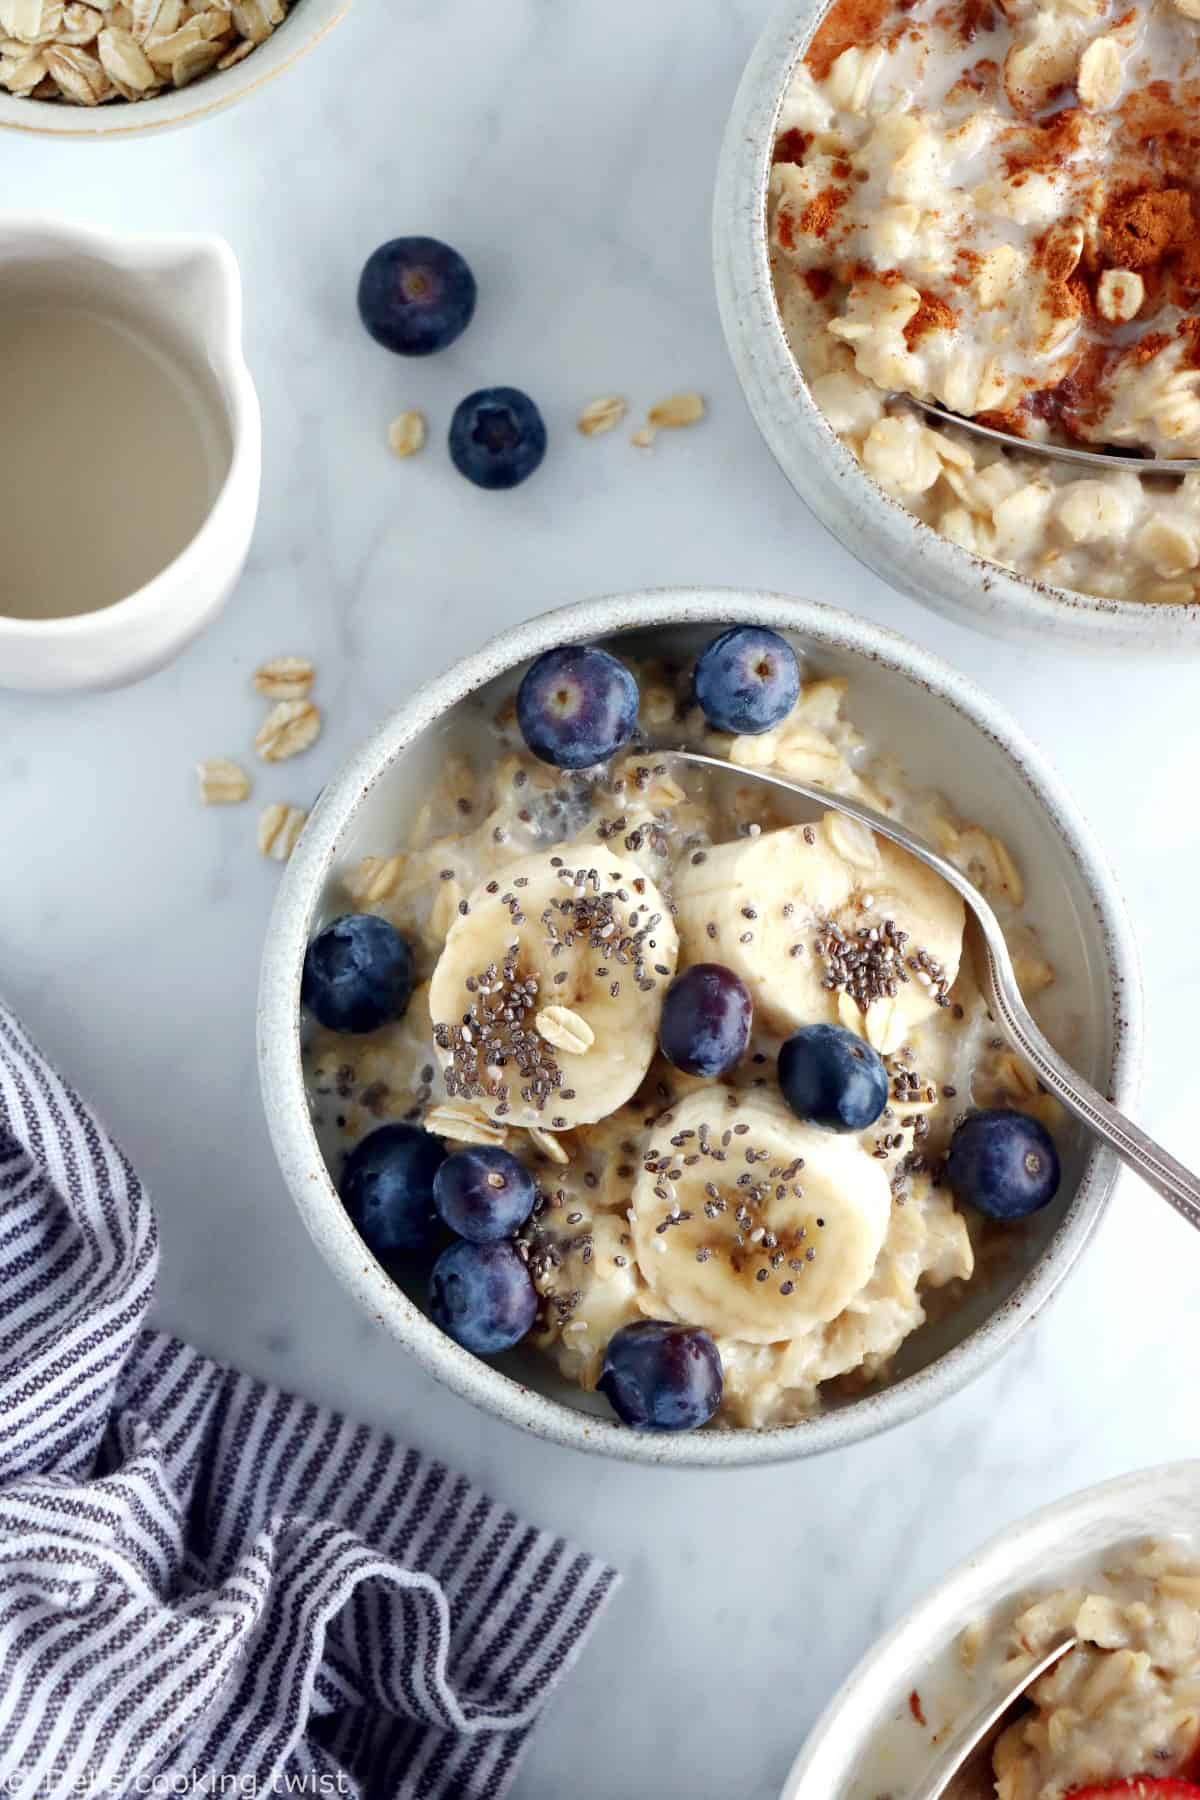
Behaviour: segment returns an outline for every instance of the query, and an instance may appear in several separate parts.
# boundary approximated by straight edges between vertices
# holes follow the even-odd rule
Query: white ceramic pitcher
[[[258,402],[242,352],[242,295],[238,266],[229,245],[217,237],[173,235],[118,236],[33,217],[0,217],[0,331],[9,306],[84,308],[144,337],[202,403],[213,429],[212,479],[203,496],[199,527],[183,549],[140,588],[111,604],[51,617],[16,617],[0,609],[0,687],[46,692],[115,686],[149,674],[180,651],[222,608],[242,571],[255,522],[261,478],[261,420]],[[131,484],[129,519],[120,529],[138,530],[137,496]]]

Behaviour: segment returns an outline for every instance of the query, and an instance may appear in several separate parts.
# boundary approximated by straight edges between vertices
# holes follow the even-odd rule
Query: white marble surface
[[[255,968],[278,871],[255,856],[253,811],[201,812],[190,769],[202,755],[246,752],[259,712],[248,673],[266,654],[311,652],[328,727],[306,759],[260,777],[257,797],[307,801],[369,725],[424,677],[503,623],[589,593],[678,580],[770,586],[847,604],[934,647],[996,692],[1064,768],[1118,866],[1143,942],[1152,1016],[1145,1117],[1178,1152],[1189,1153],[1200,958],[1192,917],[1200,856],[1191,800],[1196,744],[1194,673],[1181,664],[1010,649],[938,621],[862,571],[795,503],[746,416],[718,333],[708,262],[708,195],[722,122],[765,0],[572,0],[363,0],[306,65],[238,111],[175,137],[95,147],[3,142],[6,201],[119,226],[178,226],[224,231],[240,256],[248,292],[248,351],[265,406],[267,477],[248,576],[222,621],[169,671],[124,694],[54,702],[0,697],[1,988],[106,1115],[153,1186],[163,1229],[160,1319],[225,1358],[377,1421],[449,1459],[539,1520],[574,1533],[623,1567],[627,1585],[530,1752],[517,1791],[526,1800],[658,1795],[770,1800],[814,1714],[881,1627],[976,1543],[1028,1508],[1100,1477],[1198,1450],[1193,1396],[1200,1247],[1161,1203],[1127,1179],[1101,1237],[1059,1302],[993,1374],[922,1422],[834,1459],[737,1476],[665,1474],[572,1459],[478,1416],[421,1375],[352,1306],[316,1257],[277,1178],[257,1100],[253,1048]],[[476,326],[449,355],[410,367],[376,349],[357,328],[352,299],[361,259],[383,237],[426,229],[453,239],[474,261],[483,294]],[[525,384],[544,403],[554,442],[545,470],[513,496],[479,495],[452,474],[437,438],[420,462],[395,464],[382,442],[391,415],[416,404],[442,427],[457,397],[485,380]],[[579,404],[614,390],[641,404],[694,385],[711,397],[710,422],[641,456],[620,435],[585,443],[570,428]]]

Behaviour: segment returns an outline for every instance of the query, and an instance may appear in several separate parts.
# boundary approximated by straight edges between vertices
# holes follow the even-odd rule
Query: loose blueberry
[[[545,653],[534,661],[523,678],[517,696],[517,720],[526,744],[537,758],[561,768],[583,769],[608,759],[633,736],[637,721],[638,689],[632,673],[610,653],[592,646],[568,646]]]
[[[460,402],[454,413],[449,432],[450,456],[459,472],[478,487],[493,490],[509,490],[526,480],[541,465],[547,446],[547,430],[537,405],[521,391],[506,386],[476,391]]]
[[[359,311],[364,326],[375,340],[397,354],[424,356],[445,348],[459,337],[473,317],[477,295],[476,282],[469,266],[458,252],[433,237],[405,237],[386,242],[371,255],[363,269],[358,292]]]
[[[1060,1162],[1054,1142],[1040,1122],[1022,1113],[1004,1108],[974,1112],[959,1124],[953,1135],[947,1166],[947,1178],[954,1198],[997,1220],[1010,1221],[1021,1219],[1046,1206],[1055,1197],[1060,1181]]]
[[[442,1142],[415,1126],[396,1122],[375,1130],[352,1149],[342,1170],[339,1191],[350,1218],[368,1246],[377,1256],[428,1251],[438,1236],[438,1220],[434,1202],[434,1180],[446,1154]]]
[[[783,1043],[778,1058],[778,1079],[786,1102],[799,1119],[841,1133],[857,1133],[867,1129],[877,1120],[889,1102],[889,1079],[879,1054],[854,1033],[837,1025],[821,1024],[801,1028]]]
[[[742,735],[758,735],[776,726],[792,709],[800,692],[800,672],[796,656],[784,638],[767,628],[740,626],[728,630],[709,644],[697,662],[694,678],[695,697],[709,724],[719,731]]]
[[[308,946],[302,972],[301,1001],[327,1029],[344,1033],[366,1033],[402,1016],[407,1008],[415,982],[415,959],[409,942],[386,920],[369,914],[348,914],[327,925]]]
[[[479,1244],[509,1239],[525,1222],[532,1211],[537,1191],[532,1175],[514,1155],[498,1146],[474,1146],[451,1154],[438,1170],[433,1189],[435,1206],[446,1225],[460,1237]]]
[[[608,1343],[598,1384],[622,1422],[639,1429],[658,1431],[685,1431],[703,1426],[717,1411],[723,1392],[723,1370],[717,1347],[707,1330],[645,1319],[619,1328]]]
[[[435,1323],[461,1346],[480,1356],[495,1355],[516,1345],[530,1330],[537,1314],[537,1298],[529,1270],[510,1242],[479,1244],[460,1241],[442,1253],[434,1266],[431,1282],[430,1312]]]
[[[734,972],[719,964],[696,964],[677,977],[667,990],[659,1025],[659,1047],[670,1062],[686,1073],[712,1079],[733,1070],[746,1051],[752,1021],[752,1001],[748,988]]]

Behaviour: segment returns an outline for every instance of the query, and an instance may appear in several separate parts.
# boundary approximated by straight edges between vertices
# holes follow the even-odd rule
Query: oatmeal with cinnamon
[[[1019,452],[1020,439],[1115,447],[1164,459],[1200,456],[1200,240],[1195,205],[1200,135],[1200,0],[998,0],[836,0],[793,77],[781,108],[770,189],[770,236],[776,292],[785,329],[817,405],[882,487],[956,544],[1017,571],[1091,594],[1169,604],[1195,601],[1200,560],[1200,476],[1170,477],[1116,469],[1092,475]],[[927,421],[903,396],[929,400],[1013,436],[1013,451]]]

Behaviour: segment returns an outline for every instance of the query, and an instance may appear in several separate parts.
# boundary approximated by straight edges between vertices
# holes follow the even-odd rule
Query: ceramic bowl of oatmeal
[[[999,1738],[976,1794],[986,1800],[1191,1800],[1200,1793],[1200,1463],[1191,1461],[1133,1474],[1063,1499],[1006,1530],[957,1569],[862,1661],[813,1730],[785,1786],[782,1800],[882,1800],[912,1792],[928,1770],[933,1746],[1065,1633],[1076,1635],[1078,1647],[1030,1689],[1030,1703]]]
[[[782,1460],[842,1445],[911,1417],[982,1370],[1047,1299],[1081,1252],[1112,1191],[1115,1162],[1062,1117],[990,1026],[963,943],[962,909],[922,867],[828,812],[800,825],[762,785],[668,768],[654,749],[682,745],[856,795],[909,821],[967,868],[1001,913],[1025,991],[1052,1037],[1102,1089],[1129,1103],[1141,1054],[1137,955],[1110,874],[1060,782],[991,701],[907,642],[833,609],[777,596],[693,590],[632,595],[574,606],[513,629],[433,682],[381,727],[325,791],[287,867],[264,958],[258,1031],[266,1112],[284,1175],[317,1245],[354,1296],[424,1365],[484,1409],[564,1444],[637,1460],[713,1466]],[[946,1157],[980,1109],[1040,1143],[1057,1174],[1028,1215],[1006,1223],[964,1200]],[[773,723],[721,715],[721,657],[764,632],[753,672],[775,682]],[[518,1205],[497,1243],[447,1242],[442,1220],[469,1239],[463,1208]],[[593,723],[585,768],[543,758],[562,721]],[[686,995],[715,966],[717,1050],[686,1012]],[[561,661],[600,669],[603,704],[554,675]],[[617,720],[619,747],[598,761],[595,735]],[[479,1329],[476,1300],[500,1309]]]
[[[1115,644],[1200,642],[1200,478],[1053,462],[1022,447],[1031,440],[1194,460],[1200,447],[1200,385],[1193,114],[1200,94],[1200,19],[1191,0],[1156,0],[1132,9],[1104,0],[790,0],[767,26],[742,81],[723,150],[715,207],[716,278],[726,335],[753,413],[782,467],[812,511],[878,573],[940,610],[1009,636],[1054,633]],[[918,398],[1001,432],[1001,441],[981,438],[921,413]]]
[[[81,0],[0,0],[0,128],[64,138],[125,137],[192,124],[237,102],[288,69],[345,16],[352,0],[197,0],[106,0],[94,7]]]

